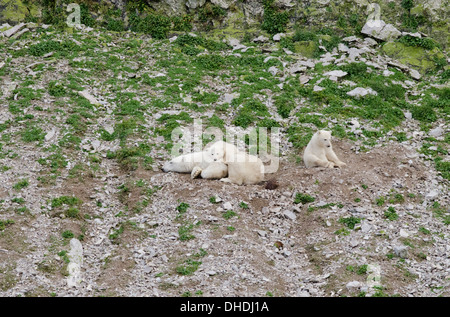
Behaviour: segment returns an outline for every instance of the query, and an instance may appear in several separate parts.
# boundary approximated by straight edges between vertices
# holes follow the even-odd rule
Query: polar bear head
[[[229,143],[222,141],[217,141],[209,147],[206,151],[211,159],[214,161],[221,162],[229,162],[235,160],[235,155],[239,152],[236,146],[230,143]]]
[[[221,141],[214,144],[208,149],[206,151],[208,159],[209,160],[216,162],[223,162],[223,160],[225,156],[225,148],[223,145],[223,141],[222,143]]]
[[[331,137],[332,139],[331,132],[329,131],[323,130],[319,130],[315,135],[316,140],[316,144],[322,147],[326,148],[330,148],[332,147],[331,142]]]

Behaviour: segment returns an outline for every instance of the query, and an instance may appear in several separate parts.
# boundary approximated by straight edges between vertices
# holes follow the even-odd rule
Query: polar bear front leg
[[[202,178],[207,179],[218,179],[226,177],[228,173],[228,169],[227,165],[221,162],[214,162],[209,165],[206,169],[202,170],[201,175]]]
[[[191,179],[195,179],[196,178],[202,173],[202,169],[198,166],[194,166],[194,167],[191,173]]]
[[[326,153],[327,159],[335,164],[333,165],[339,167],[347,166],[345,165],[347,164],[343,162],[339,160],[339,159],[336,155],[333,150],[330,150],[330,151]]]
[[[323,160],[317,157],[314,157],[312,161],[312,166],[326,167],[331,168],[335,167],[333,163],[326,160]]]

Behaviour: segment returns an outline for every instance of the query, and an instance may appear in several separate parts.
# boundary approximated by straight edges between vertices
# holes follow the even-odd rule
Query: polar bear
[[[219,141],[212,145],[211,150],[215,153],[214,156],[218,160],[222,161],[228,166],[228,177],[220,179],[220,181],[234,183],[239,185],[246,184],[255,184],[264,180],[264,165],[261,159],[254,155],[251,155],[239,150],[235,145],[223,141]]]
[[[213,179],[219,179],[227,176],[227,165],[225,165],[222,159],[222,153],[217,153],[212,146],[211,148],[203,151],[185,154],[174,158],[168,162],[165,163],[162,169],[165,172],[191,173],[191,178],[195,178],[200,175],[202,178]]]
[[[332,148],[331,139],[331,131],[319,130],[313,135],[304,152],[303,157],[304,162],[307,168],[318,166],[331,168],[336,167],[342,167],[347,165],[338,159]]]
[[[255,184],[264,180],[264,166],[261,160],[256,156],[248,154],[239,150],[235,145],[222,141],[218,141],[207,147],[204,151],[191,153],[179,156],[166,163],[163,167],[164,172],[172,171],[182,173],[191,173],[191,178],[195,178],[199,176],[203,178],[214,179],[219,179],[224,182],[231,182],[239,185],[246,184]]]

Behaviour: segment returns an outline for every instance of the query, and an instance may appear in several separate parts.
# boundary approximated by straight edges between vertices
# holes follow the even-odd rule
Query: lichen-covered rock
[[[6,23],[16,24],[20,22],[24,22],[27,15],[35,16],[39,13],[38,9],[35,5],[29,4],[24,4],[24,1],[20,0],[0,0],[0,23]]]
[[[305,57],[309,58],[313,58],[318,48],[316,42],[312,41],[299,41],[294,44],[295,52],[300,54]]]
[[[398,42],[389,42],[382,47],[382,51],[387,55],[412,68],[418,71],[422,74],[424,74],[435,69],[436,69],[436,59],[441,59],[445,57],[443,53],[436,47],[430,50],[421,47],[415,46],[408,46],[402,43]]]
[[[230,8],[231,5],[236,3],[237,0],[211,0],[211,3],[220,7],[223,9],[227,9]]]
[[[186,6],[191,9],[195,9],[201,7],[205,4],[206,0],[187,0],[186,2]]]

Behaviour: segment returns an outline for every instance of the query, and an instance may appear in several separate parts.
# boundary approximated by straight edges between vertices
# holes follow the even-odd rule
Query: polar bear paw
[[[331,169],[335,167],[335,164],[332,162],[328,162],[327,168],[330,168]]]
[[[337,165],[336,166],[340,168],[346,166],[347,164],[343,162],[339,162],[335,164]]]
[[[200,167],[196,166],[195,166],[192,171],[191,174],[191,179],[195,179],[196,178],[201,174],[202,170]]]

